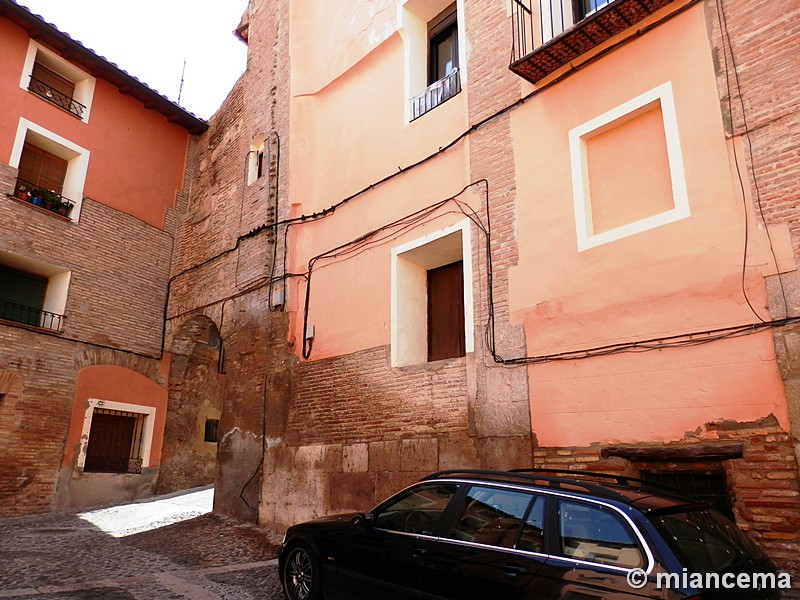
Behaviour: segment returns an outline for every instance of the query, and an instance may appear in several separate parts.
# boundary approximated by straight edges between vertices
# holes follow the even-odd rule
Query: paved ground
[[[278,600],[282,598],[277,575],[276,556],[278,537],[257,527],[210,514],[213,489],[200,491],[81,514],[58,513],[0,519],[0,599],[27,600]]]

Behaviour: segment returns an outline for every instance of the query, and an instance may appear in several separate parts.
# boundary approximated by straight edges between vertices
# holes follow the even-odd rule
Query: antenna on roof
[[[177,104],[181,105],[180,104],[181,96],[184,83],[184,79],[186,63],[186,58],[184,58],[181,79],[179,89],[179,93],[177,99]]]

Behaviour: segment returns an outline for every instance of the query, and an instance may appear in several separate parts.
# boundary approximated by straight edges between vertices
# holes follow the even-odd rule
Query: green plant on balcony
[[[60,205],[62,200],[60,195],[54,191],[50,190],[50,191],[44,190],[42,198],[42,204],[45,209],[52,211],[56,211]]]
[[[68,216],[74,206],[74,202],[65,198],[60,198],[55,210],[58,214],[64,216]]]

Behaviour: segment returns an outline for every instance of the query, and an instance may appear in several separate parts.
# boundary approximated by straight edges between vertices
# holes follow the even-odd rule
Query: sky
[[[203,119],[208,119],[219,107],[246,66],[246,45],[232,34],[248,5],[248,0],[15,0],[72,37],[174,102],[178,102],[185,109]],[[182,91],[180,83],[185,59],[186,63]]]

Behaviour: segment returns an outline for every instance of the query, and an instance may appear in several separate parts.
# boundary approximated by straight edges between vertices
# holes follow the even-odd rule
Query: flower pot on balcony
[[[43,202],[42,201],[42,197],[37,195],[33,195],[31,201],[34,205],[41,206]]]
[[[16,194],[17,198],[27,201],[31,201],[31,196],[29,192],[25,190],[19,189]]]

